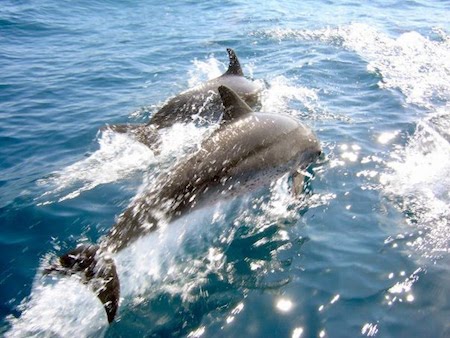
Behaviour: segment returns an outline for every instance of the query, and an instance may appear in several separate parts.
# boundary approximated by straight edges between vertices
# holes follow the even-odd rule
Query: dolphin
[[[180,93],[166,102],[150,119],[147,124],[122,124],[106,126],[106,127],[120,133],[125,133],[129,132],[139,141],[153,148],[158,140],[158,130],[164,128],[170,127],[176,123],[188,123],[195,120],[201,124],[210,124],[218,121],[223,113],[222,103],[217,88],[222,85],[229,87],[239,95],[249,106],[254,107],[259,101],[259,97],[263,88],[262,85],[245,77],[237,56],[233,49],[227,47],[227,51],[229,58],[229,65],[227,71],[219,77],[212,79],[197,86]]]
[[[109,322],[113,321],[119,305],[120,285],[112,256],[140,237],[156,230],[162,223],[174,220],[191,210],[263,187],[288,172],[296,177],[321,155],[321,146],[314,133],[306,126],[290,116],[272,113],[256,113],[231,89],[222,85],[218,89],[224,108],[223,118],[219,126],[201,144],[199,150],[181,160],[167,172],[157,177],[142,196],[134,200],[131,204],[118,218],[117,222],[106,236],[96,245],[82,245],[64,255],[55,263],[46,269],[46,273],[57,272],[67,275],[78,274],[83,282],[90,286],[104,305]],[[303,184],[303,180],[294,179],[293,182],[299,182]]]

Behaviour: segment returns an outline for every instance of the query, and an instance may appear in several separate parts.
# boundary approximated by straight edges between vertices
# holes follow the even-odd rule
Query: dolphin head
[[[297,127],[294,132],[290,133],[289,138],[290,136],[291,140],[287,141],[290,145],[295,153],[294,155],[297,169],[304,170],[311,164],[317,161],[320,157],[322,153],[321,145],[317,137],[313,131],[309,128],[299,121],[296,121]]]

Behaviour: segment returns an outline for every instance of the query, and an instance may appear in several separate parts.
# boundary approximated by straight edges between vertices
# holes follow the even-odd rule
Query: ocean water
[[[42,1],[2,0],[0,12],[0,332],[7,337],[49,336],[162,337],[445,337],[450,336],[450,5],[449,1],[373,1],[369,3],[350,1],[172,1]],[[127,136],[99,130],[107,124],[145,122],[170,96],[222,73],[227,67],[226,47],[236,50],[246,75],[265,85],[260,111],[291,114],[314,129],[323,146],[326,158],[313,168],[307,191],[299,200],[289,196],[286,177],[272,184],[266,190],[214,205],[191,214],[136,242],[115,257],[122,285],[121,307],[116,321],[108,326],[102,306],[89,290],[72,278],[52,279],[42,277],[42,266],[81,242],[97,242],[150,178],[195,148],[209,129],[178,125],[164,132],[162,151],[159,155]]]

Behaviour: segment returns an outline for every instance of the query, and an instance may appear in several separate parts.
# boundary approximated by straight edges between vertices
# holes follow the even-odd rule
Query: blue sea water
[[[50,0],[33,1],[3,0],[0,7],[0,333],[13,337],[41,336],[260,337],[450,337],[450,3],[446,1],[329,1],[148,1],[144,2],[103,0],[69,2]],[[308,193],[299,201],[289,196],[286,180],[281,180],[262,193],[252,194],[200,210],[135,243],[116,257],[123,290],[118,320],[109,326],[100,303],[85,286],[70,278],[50,282],[40,274],[45,263],[81,242],[94,242],[108,231],[116,217],[143,188],[149,177],[170,165],[197,144],[205,130],[191,125],[177,125],[165,132],[161,154],[156,156],[151,150],[127,136],[99,130],[107,124],[144,122],[172,95],[223,73],[227,65],[226,47],[235,49],[247,75],[266,85],[260,110],[291,114],[310,126],[321,140],[326,159],[315,167]]]

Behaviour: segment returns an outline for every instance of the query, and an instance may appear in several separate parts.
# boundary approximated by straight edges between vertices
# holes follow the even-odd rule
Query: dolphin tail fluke
[[[78,275],[83,283],[88,285],[93,290],[104,306],[109,324],[113,321],[118,309],[120,294],[120,285],[113,259],[99,249],[99,245],[80,245],[75,249],[67,253],[60,257],[58,262],[45,269],[43,273],[48,274],[55,273],[65,275]]]
[[[135,138],[138,141],[148,146],[153,150],[158,150],[160,146],[160,135],[155,127],[149,124],[116,124],[112,125],[108,125],[101,128],[102,131],[106,130],[110,130],[114,132],[124,134],[128,134]]]
[[[233,49],[229,48],[227,48],[227,50],[229,58],[229,67],[227,71],[226,71],[224,75],[237,75],[242,76],[244,75],[238,59],[236,54]]]

